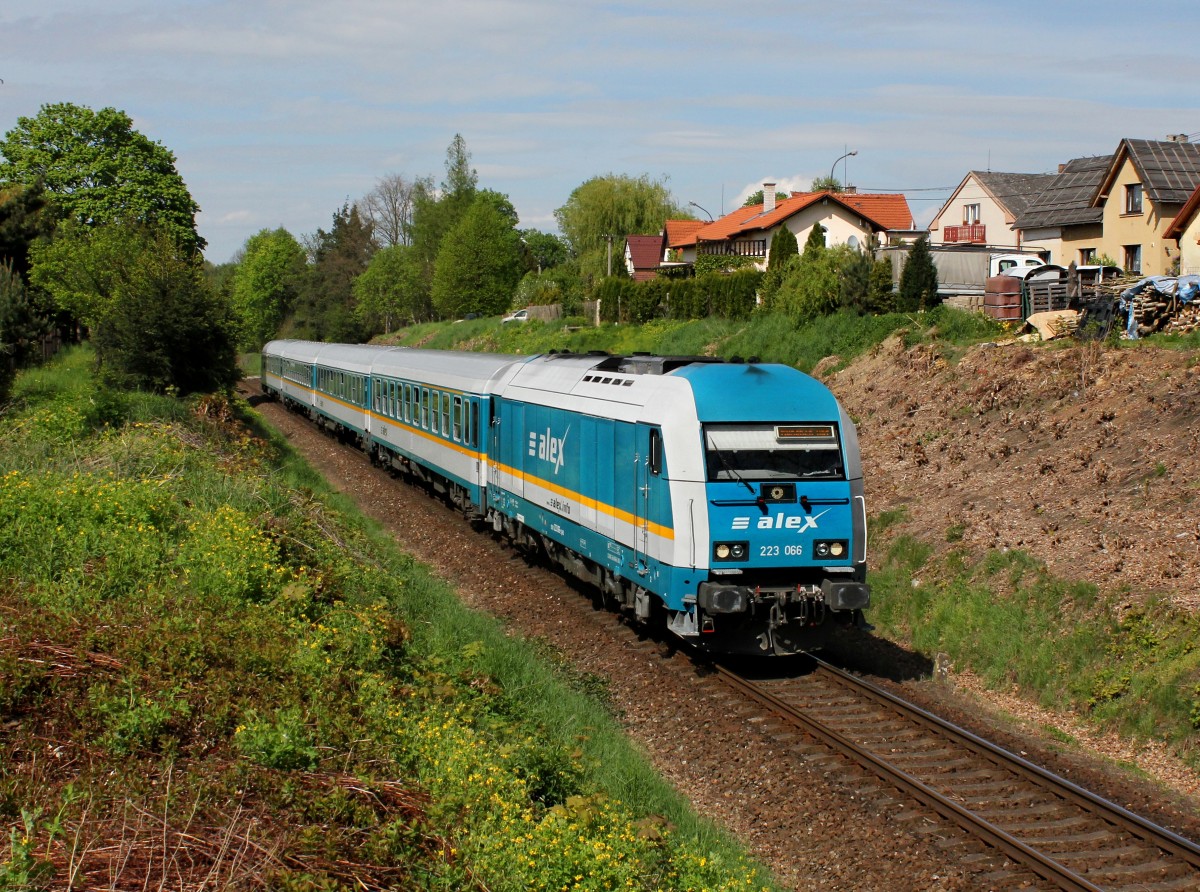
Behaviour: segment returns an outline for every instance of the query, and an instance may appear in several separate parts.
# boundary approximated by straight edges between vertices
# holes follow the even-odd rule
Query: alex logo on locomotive
[[[831,509],[827,510],[813,516],[789,516],[782,512],[778,512],[774,515],[765,515],[758,518],[754,528],[761,530],[778,529],[796,530],[797,533],[802,533],[810,529],[818,530],[818,520]],[[746,530],[750,528],[752,518],[747,516],[737,516],[732,519],[731,528],[735,530]]]
[[[530,430],[529,439],[528,455],[553,464],[556,477],[563,466],[565,458],[565,442],[570,430],[569,424],[562,437],[554,437],[549,427],[542,433]]]

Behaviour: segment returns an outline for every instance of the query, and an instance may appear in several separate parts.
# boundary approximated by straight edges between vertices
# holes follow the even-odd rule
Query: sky
[[[1200,34],[1200,3],[934,0],[774,3],[564,0],[131,0],[7,0],[0,9],[0,133],[55,102],[126,111],[139,132],[170,150],[200,212],[196,222],[214,264],[234,260],[247,239],[263,229],[285,228],[299,238],[331,227],[334,215],[389,176],[444,178],[447,146],[461,133],[482,187],[506,193],[520,216],[520,227],[556,232],[555,210],[587,179],[615,173],[663,181],[676,201],[702,219],[731,211],[767,180],[797,190],[830,173],[864,191],[904,191],[918,226],[925,226],[970,170],[1048,174],[1073,157],[1111,154],[1123,137],[1157,139],[1180,133],[1200,140],[1200,97],[1194,65],[1177,36]]]

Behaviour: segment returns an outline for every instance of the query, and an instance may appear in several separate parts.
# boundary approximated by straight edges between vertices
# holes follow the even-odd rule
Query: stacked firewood
[[[1129,293],[1143,280],[1129,276],[1115,279],[1097,286],[1097,292],[1109,295],[1119,303],[1119,314],[1125,318],[1124,331],[1142,337],[1158,332],[1168,331],[1176,333],[1194,331],[1200,321],[1200,306],[1196,301],[1184,302],[1177,292],[1176,279],[1165,277],[1159,281],[1146,280],[1140,291]]]
[[[1182,306],[1179,311],[1170,321],[1165,330],[1171,333],[1182,334],[1200,331],[1200,302],[1193,301]]]

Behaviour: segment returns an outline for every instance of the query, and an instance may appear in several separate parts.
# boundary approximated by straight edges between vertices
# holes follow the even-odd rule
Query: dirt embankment
[[[1098,344],[1030,347],[1020,343],[976,346],[951,365],[931,346],[906,347],[895,337],[849,367],[825,378],[857,422],[867,469],[866,492],[872,514],[905,507],[905,519],[897,528],[932,544],[954,542],[977,550],[1019,548],[1044,561],[1056,576],[1094,582],[1106,593],[1119,593],[1133,601],[1159,594],[1187,610],[1200,610],[1200,362],[1195,351],[1171,351],[1150,347],[1114,349]]]

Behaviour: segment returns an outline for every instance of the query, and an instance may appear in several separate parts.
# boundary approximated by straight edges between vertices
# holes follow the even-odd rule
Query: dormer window
[[[1142,200],[1143,188],[1141,184],[1126,184],[1125,191],[1125,214],[1136,214],[1140,215],[1142,212]]]

